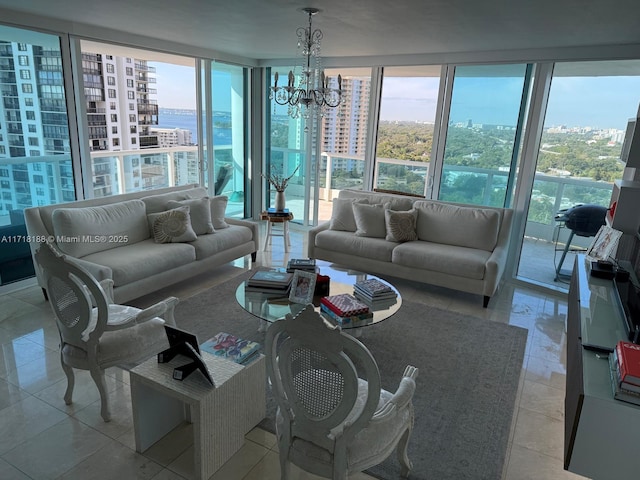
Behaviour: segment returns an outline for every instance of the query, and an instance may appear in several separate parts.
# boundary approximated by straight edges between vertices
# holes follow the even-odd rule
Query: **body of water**
[[[198,144],[197,127],[197,117],[195,111],[175,110],[168,110],[160,109],[159,113],[158,128],[166,128],[170,129],[177,128],[190,130],[192,133],[193,144]],[[232,129],[228,126],[231,122],[231,114],[223,112],[214,112],[214,145],[231,145],[232,141]]]

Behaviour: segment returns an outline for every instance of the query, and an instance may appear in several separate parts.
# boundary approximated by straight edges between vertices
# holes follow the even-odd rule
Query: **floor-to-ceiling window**
[[[276,190],[266,179],[271,175],[277,178],[290,178],[285,192],[286,200],[286,206],[294,215],[295,221],[300,222],[305,216],[305,206],[309,201],[310,196],[306,180],[311,170],[311,166],[307,161],[308,157],[307,150],[309,127],[308,123],[313,119],[306,119],[300,115],[294,118],[288,105],[280,105],[272,98],[267,104],[266,155],[261,174],[265,187],[265,208],[273,207]],[[276,73],[281,79],[286,79],[292,67],[274,67],[270,70],[270,81],[268,87],[274,85]]]
[[[325,73],[334,87],[337,76],[342,75],[342,102],[337,108],[328,108],[319,120],[319,135],[313,139],[319,142],[320,152],[320,161],[318,166],[317,187],[313,189],[319,199],[317,219],[320,221],[329,219],[331,214],[331,200],[344,188],[366,189],[370,188],[365,179],[366,163],[365,154],[367,150],[369,116],[371,95],[371,68],[353,68],[349,69],[326,69]],[[315,173],[316,158],[314,154],[313,169]],[[313,218],[313,210],[309,217]]]
[[[560,222],[554,221],[557,211],[581,204],[592,204],[608,207],[613,181],[622,178],[623,164],[619,161],[627,120],[636,115],[640,101],[640,61],[622,61],[562,62],[554,66],[535,172],[518,272],[520,278],[565,289],[569,286],[566,276],[555,274],[570,272],[574,259],[570,252],[560,266],[560,261],[571,232]],[[587,246],[593,238],[573,236],[569,252]]]
[[[483,205],[508,206],[510,187],[515,181],[517,150],[519,146],[518,135],[526,107],[527,82],[530,75],[530,67],[526,64],[510,64],[506,65],[455,66],[449,111],[444,113],[448,119],[438,197],[441,200]]]
[[[213,195],[226,195],[229,199],[227,215],[243,218],[245,214],[245,186],[247,122],[246,100],[247,94],[247,80],[246,69],[242,67],[213,62],[211,69],[211,96],[212,107],[211,118],[213,154]],[[207,102],[207,95],[202,99]],[[209,177],[204,176],[208,183]]]
[[[0,241],[0,286],[34,275],[29,245],[26,241],[26,231],[23,212],[24,208],[73,201],[76,197],[71,151],[67,107],[64,84],[60,37],[22,29],[0,26],[0,89],[2,96],[0,103]]]
[[[80,122],[83,129],[82,148],[88,152],[91,160],[85,182],[92,182],[93,189],[85,189],[87,196],[97,197],[200,182],[199,168],[196,105],[195,62],[193,58],[165,54],[110,44],[81,40],[80,45],[82,62],[83,94],[80,99],[79,110],[87,122]]]
[[[426,184],[433,145],[441,72],[442,66],[384,67],[376,149],[376,164],[374,178],[374,187],[381,189],[424,195],[426,191]]]

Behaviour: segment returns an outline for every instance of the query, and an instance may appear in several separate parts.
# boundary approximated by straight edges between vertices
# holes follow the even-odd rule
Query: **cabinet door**
[[[565,437],[564,468],[568,469],[569,467],[584,398],[583,369],[581,335],[580,304],[578,262],[580,258],[576,258],[570,285],[568,300],[567,329],[567,364],[565,406]]]

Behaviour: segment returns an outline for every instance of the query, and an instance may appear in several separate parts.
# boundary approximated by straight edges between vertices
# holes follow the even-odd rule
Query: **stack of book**
[[[609,356],[610,368],[614,398],[638,405],[640,405],[640,345],[624,341],[619,341],[614,350]]]
[[[382,306],[389,306],[396,303],[397,293],[388,285],[377,279],[368,279],[354,283],[354,293],[355,297],[370,305],[376,309]]]
[[[267,214],[268,216],[279,217],[288,217],[290,213],[288,208],[286,208],[282,210],[275,210],[277,209],[271,207],[267,209]]]
[[[353,322],[360,322],[372,319],[373,314],[368,305],[360,301],[350,294],[340,294],[320,298],[320,305],[321,311],[340,324],[345,324]]]
[[[288,295],[290,288],[293,274],[278,268],[272,269],[264,269],[256,271],[251,278],[246,281],[245,288],[245,292],[252,293],[250,292],[264,293],[284,296]]]
[[[227,333],[221,332],[200,345],[200,350],[205,351],[213,355],[231,360],[237,363],[244,365],[248,364],[259,355],[260,344],[256,342],[245,340]]]
[[[317,272],[316,259],[290,259],[287,265],[286,272],[293,272],[296,270],[300,270],[308,272]]]

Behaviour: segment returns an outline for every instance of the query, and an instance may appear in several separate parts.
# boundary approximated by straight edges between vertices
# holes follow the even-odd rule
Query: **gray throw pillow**
[[[228,202],[228,196],[215,196],[210,198],[210,202],[211,218],[214,229],[218,230],[230,227],[225,220],[226,210]]]
[[[398,242],[398,243],[417,240],[417,233],[416,229],[418,212],[414,209],[406,211],[396,211],[387,209],[385,212],[386,236],[386,241]]]
[[[172,209],[185,205],[189,206],[189,214],[192,228],[197,235],[209,234],[215,232],[214,226],[212,223],[210,203],[209,197],[204,197],[202,198],[177,201],[172,200],[167,202],[167,208]]]
[[[386,205],[380,204],[368,205],[370,204],[353,203],[353,210],[356,227],[355,235],[365,237],[382,238],[386,238],[385,213],[385,209]]]
[[[367,203],[366,199],[359,200],[347,198],[346,199],[340,198],[334,198],[332,201],[332,214],[330,222],[330,230],[355,232],[357,227],[355,221],[353,207],[354,203]]]
[[[150,214],[147,216],[149,224],[155,243],[171,243],[188,242],[196,240],[197,236],[191,225],[189,210],[189,206],[184,206],[163,212]]]

